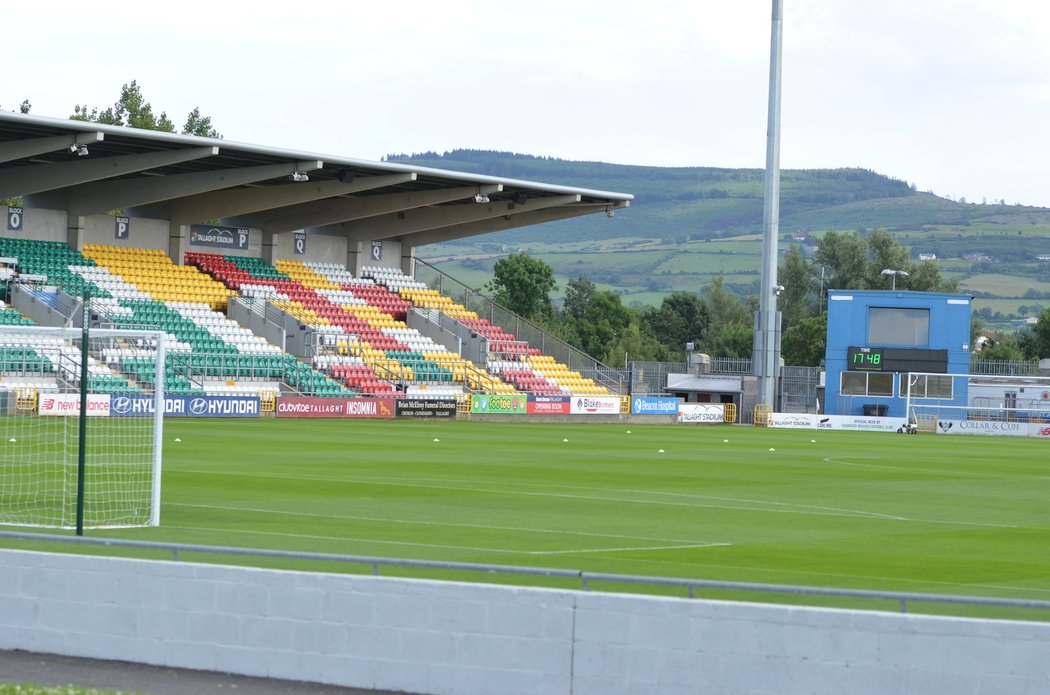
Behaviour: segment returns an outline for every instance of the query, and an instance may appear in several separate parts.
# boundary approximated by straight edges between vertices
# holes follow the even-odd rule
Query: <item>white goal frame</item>
[[[905,399],[908,422],[917,423],[921,415],[925,421],[931,418],[973,422],[1000,422],[1040,424],[1050,427],[1050,376],[1006,376],[924,373],[900,373],[899,394]]]
[[[106,415],[103,426],[99,417],[87,417],[86,422],[95,423],[91,430],[81,420],[81,347],[85,333],[80,327],[0,326],[0,349],[16,351],[23,347],[48,358],[47,370],[30,375],[28,367],[19,372],[8,359],[3,365],[5,389],[0,390],[0,502],[0,525],[60,528],[112,528],[160,525],[165,397],[166,333],[157,330],[89,328],[89,375],[111,373],[101,349],[131,351],[157,361],[152,384],[135,385],[142,393],[133,395],[143,405],[152,405],[140,416],[110,417],[110,404],[119,396],[89,393],[87,402],[95,415]],[[42,492],[33,490],[35,469],[51,470],[62,478]],[[76,479],[82,466],[92,486],[93,500],[113,496],[103,504],[85,509],[84,483]],[[20,441],[15,433],[30,432],[41,432],[41,444]],[[133,436],[132,446],[112,438],[107,445],[94,447],[95,438]],[[131,470],[135,480],[121,489],[120,472]],[[52,429],[63,443],[43,442],[43,437]],[[56,401],[70,411],[65,415],[53,415]],[[49,506],[33,500],[33,494],[49,500]],[[81,452],[81,439],[88,430],[87,444]],[[47,509],[37,514],[34,504]]]

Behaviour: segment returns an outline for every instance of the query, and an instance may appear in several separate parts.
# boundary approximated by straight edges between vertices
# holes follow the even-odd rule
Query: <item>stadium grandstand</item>
[[[0,199],[6,199],[5,229],[0,231],[0,272],[8,288],[0,319],[5,324],[73,325],[79,319],[81,298],[89,297],[89,319],[94,326],[162,330],[169,336],[164,391],[171,395],[225,395],[378,396],[462,398],[471,393],[549,396],[610,394],[618,386],[600,383],[414,278],[416,249],[427,244],[627,207],[632,195],[277,149],[197,137],[0,112]],[[56,344],[49,352],[12,345],[1,348],[2,388],[54,389],[80,381],[72,347]],[[93,393],[135,394],[151,384],[156,367],[153,346],[142,340],[113,345],[90,357],[89,380]]]

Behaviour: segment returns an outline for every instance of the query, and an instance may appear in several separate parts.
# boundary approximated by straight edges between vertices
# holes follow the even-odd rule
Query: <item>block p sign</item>
[[[120,240],[128,240],[130,237],[130,221],[129,217],[119,217],[115,217],[115,239]]]

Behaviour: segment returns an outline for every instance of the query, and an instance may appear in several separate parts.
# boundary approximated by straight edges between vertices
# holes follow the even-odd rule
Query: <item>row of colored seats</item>
[[[34,240],[9,239],[0,241],[0,253],[18,258],[20,270],[38,269],[69,294],[80,294],[86,288],[94,298],[92,307],[114,324],[137,328],[160,328],[176,339],[168,345],[174,355],[184,352],[205,353],[222,356],[237,354],[239,349],[273,354],[280,349],[234,328],[229,322],[210,319],[199,322],[179,315],[180,305],[174,309],[154,300],[158,299],[223,308],[228,297],[236,293],[192,267],[175,266],[162,251],[88,244],[84,255],[60,242],[42,242]],[[335,393],[341,390],[338,384],[304,366],[305,370],[285,368],[297,384],[306,387],[316,386],[315,390]],[[127,392],[130,384],[122,383],[120,375],[113,375],[108,363],[99,368],[105,371],[97,386],[110,392]],[[169,392],[198,392],[190,384],[176,381],[170,385]],[[136,367],[152,381],[154,365]],[[213,362],[204,371],[217,371]],[[130,275],[136,282],[130,284],[124,275]],[[125,366],[125,371],[134,378],[133,371]]]
[[[33,321],[22,316],[20,312],[13,308],[8,306],[0,300],[0,325],[35,325]]]

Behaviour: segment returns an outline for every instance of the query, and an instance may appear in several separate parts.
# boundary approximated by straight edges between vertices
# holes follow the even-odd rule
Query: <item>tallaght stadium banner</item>
[[[767,426],[770,428],[793,429],[817,429],[820,416],[812,414],[794,413],[770,413],[768,417]]]
[[[190,234],[190,245],[197,246],[205,246],[239,250],[245,250],[249,249],[250,230],[246,228],[220,226],[198,225],[191,225]]]
[[[724,404],[681,404],[678,413],[678,422],[685,423],[715,424],[724,422]]]

